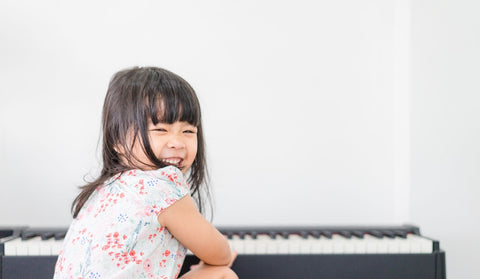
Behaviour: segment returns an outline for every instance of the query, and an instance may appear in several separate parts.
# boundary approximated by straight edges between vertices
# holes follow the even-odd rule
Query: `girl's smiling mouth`
[[[171,158],[167,158],[161,159],[161,162],[167,165],[171,165],[176,167],[180,169],[183,161],[183,159],[179,157],[169,157]]]

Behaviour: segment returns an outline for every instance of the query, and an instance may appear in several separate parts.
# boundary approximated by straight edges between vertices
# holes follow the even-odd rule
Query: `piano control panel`
[[[438,241],[422,236],[418,227],[407,225],[402,226],[332,226],[298,227],[219,227],[220,232],[225,235],[232,249],[238,252],[238,256],[232,268],[236,271],[240,278],[367,278],[371,279],[380,278],[445,279],[445,252],[441,250]],[[0,227],[0,279],[52,278],[57,257],[61,249],[67,228],[58,228]],[[191,252],[186,259],[181,273],[188,271],[189,266],[199,261]]]

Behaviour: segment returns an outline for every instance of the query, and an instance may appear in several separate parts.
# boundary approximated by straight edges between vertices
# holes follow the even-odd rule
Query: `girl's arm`
[[[158,221],[161,226],[167,228],[171,234],[187,248],[191,251],[201,260],[205,263],[211,265],[227,265],[231,263],[232,255],[227,239],[211,224],[202,216],[196,207],[192,198],[188,194],[186,196],[177,201],[158,215]]]

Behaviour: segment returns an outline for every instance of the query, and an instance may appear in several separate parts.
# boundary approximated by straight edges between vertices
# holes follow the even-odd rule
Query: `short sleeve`
[[[170,166],[156,170],[148,171],[144,171],[143,191],[144,201],[147,208],[144,210],[152,212],[156,216],[162,212],[171,205],[185,196],[189,194],[189,187],[183,175],[179,169],[171,166]]]

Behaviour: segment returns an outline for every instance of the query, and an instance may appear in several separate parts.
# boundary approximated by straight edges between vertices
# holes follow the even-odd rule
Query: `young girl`
[[[227,241],[201,214],[191,196],[195,197],[200,210],[202,209],[201,185],[205,185],[206,175],[204,140],[202,130],[200,106],[194,91],[188,83],[180,77],[163,69],[151,67],[135,68],[121,71],[114,75],[109,85],[103,108],[103,168],[99,177],[94,181],[84,186],[72,205],[74,219],[69,229],[56,265],[54,278],[177,278],[188,247],[202,262],[181,278],[238,278],[230,267],[235,257],[230,249]]]

